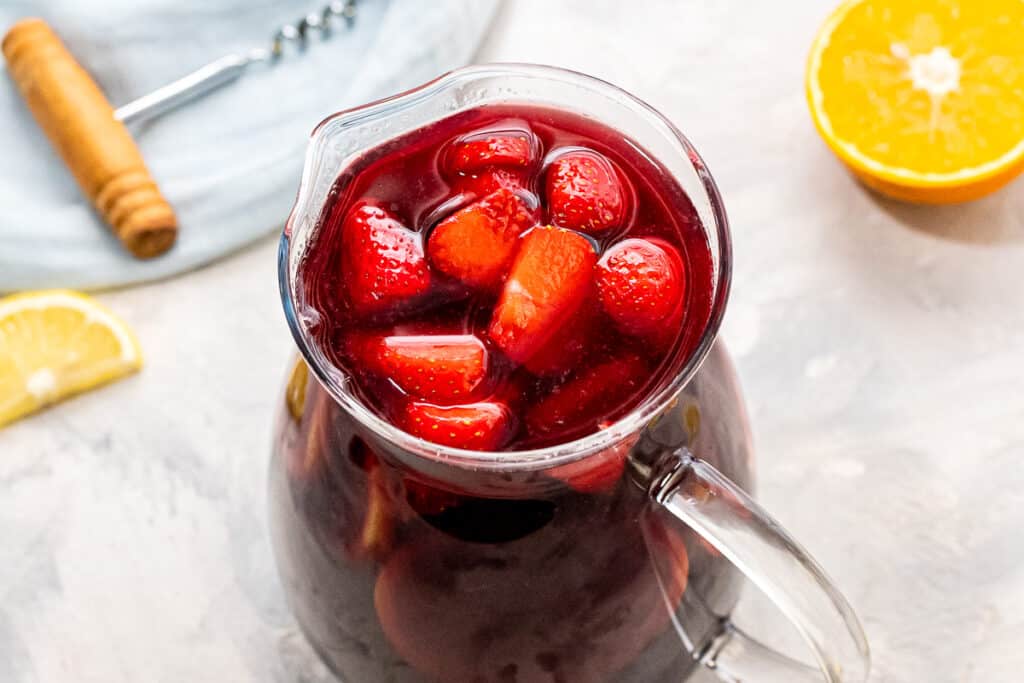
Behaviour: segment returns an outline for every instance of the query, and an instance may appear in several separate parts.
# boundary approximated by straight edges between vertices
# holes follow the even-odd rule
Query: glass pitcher
[[[744,405],[727,353],[716,339],[730,284],[730,239],[722,200],[702,161],[687,140],[654,109],[610,84],[577,73],[531,65],[494,65],[463,68],[401,95],[334,115],[318,125],[312,136],[298,197],[280,243],[279,272],[283,304],[299,353],[289,376],[276,427],[270,477],[271,524],[278,566],[291,607],[314,649],[342,680],[353,683],[678,683],[702,665],[714,669],[725,680],[858,682],[867,679],[868,645],[854,613],[814,560],[751,498],[754,466]],[[311,248],[322,210],[341,171],[362,152],[466,109],[496,104],[541,104],[593,118],[623,133],[670,171],[688,194],[704,225],[715,260],[714,309],[697,347],[634,411],[598,433],[565,444],[527,451],[486,453],[436,446],[403,432],[367,408],[313,340],[299,263]],[[817,667],[808,666],[759,644],[729,620],[744,577],[767,594],[807,641]],[[590,492],[564,483],[626,457],[628,465],[615,487]]]

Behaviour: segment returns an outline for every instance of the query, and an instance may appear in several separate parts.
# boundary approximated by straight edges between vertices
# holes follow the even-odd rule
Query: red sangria
[[[282,579],[299,623],[324,661],[345,681],[413,683],[678,683],[717,637],[737,597],[738,574],[719,550],[652,500],[657,484],[675,477],[681,449],[700,457],[743,487],[750,486],[749,438],[739,394],[726,356],[711,347],[725,295],[723,225],[707,225],[707,195],[701,195],[705,216],[676,174],[638,140],[572,107],[534,101],[467,104],[343,154],[333,172],[322,171],[318,201],[291,220],[282,257],[286,309],[303,353],[291,372],[278,425],[271,475],[272,528]],[[708,484],[701,495],[722,497],[723,491]]]
[[[710,316],[712,297],[712,259],[706,234],[685,193],[666,173],[618,133],[570,113],[551,109],[503,106],[469,110],[366,153],[345,170],[323,215],[311,253],[299,269],[309,305],[319,321],[310,329],[332,363],[349,377],[358,396],[385,419],[430,442],[471,450],[521,450],[568,442],[609,425],[630,411],[658,381],[659,374],[676,371],[671,358],[685,357],[698,340]]]

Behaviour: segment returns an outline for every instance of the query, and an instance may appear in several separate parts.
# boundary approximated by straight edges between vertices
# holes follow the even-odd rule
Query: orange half
[[[807,94],[814,123],[831,149],[866,185],[894,198],[913,202],[942,204],[973,200],[996,190],[1017,176],[1024,167],[1024,0],[847,0],[830,16],[816,38],[811,51],[806,78]]]

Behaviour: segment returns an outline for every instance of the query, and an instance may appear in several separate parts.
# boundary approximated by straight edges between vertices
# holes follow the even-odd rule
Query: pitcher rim
[[[278,267],[279,288],[286,319],[299,351],[318,381],[337,403],[365,429],[406,451],[448,464],[492,470],[521,470],[551,467],[577,461],[616,445],[629,436],[638,433],[657,416],[669,408],[703,363],[718,335],[731,287],[732,273],[731,235],[721,194],[704,161],[686,136],[669,120],[649,104],[619,87],[598,78],[560,67],[520,63],[494,63],[468,66],[450,71],[420,86],[386,98],[340,111],[325,118],[311,131],[298,192],[279,242]],[[468,450],[432,443],[405,431],[378,415],[346,388],[348,375],[329,373],[322,354],[312,353],[317,345],[300,321],[295,309],[295,295],[290,273],[293,222],[297,216],[308,212],[310,185],[314,175],[317,151],[328,134],[328,124],[367,118],[370,114],[399,110],[437,94],[466,78],[509,75],[569,80],[624,100],[638,110],[651,126],[661,127],[680,144],[706,195],[715,224],[703,229],[716,232],[718,248],[712,307],[698,343],[671,378],[628,413],[600,431],[563,443],[524,450],[486,451]],[[322,207],[312,207],[318,215]]]

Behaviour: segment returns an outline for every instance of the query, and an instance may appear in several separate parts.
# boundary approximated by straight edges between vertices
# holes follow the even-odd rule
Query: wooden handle
[[[177,233],[177,220],[171,207],[161,194],[145,165],[140,152],[125,126],[115,119],[113,109],[98,87],[45,22],[38,19],[25,19],[14,25],[2,40],[2,48],[9,72],[37,121],[72,172],[82,190],[127,249],[138,258],[149,258],[164,253],[173,245]]]

